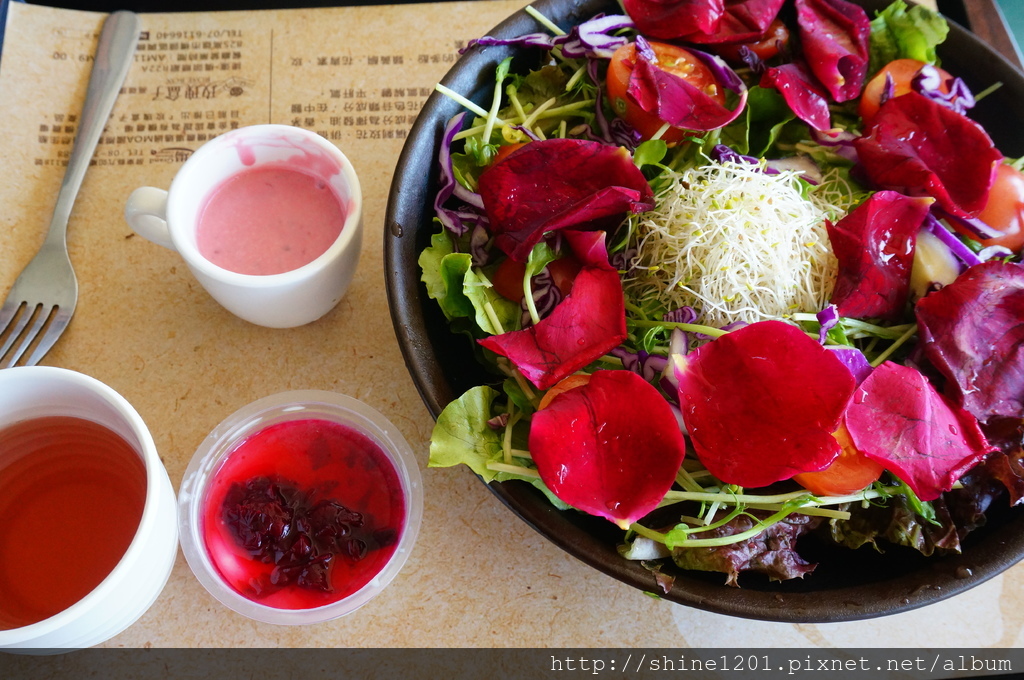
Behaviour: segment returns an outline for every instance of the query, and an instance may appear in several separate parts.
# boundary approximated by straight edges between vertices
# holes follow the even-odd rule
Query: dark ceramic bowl
[[[774,582],[744,573],[740,588],[725,586],[722,574],[679,571],[665,599],[717,613],[762,620],[790,622],[832,622],[864,619],[905,611],[948,598],[988,580],[1024,557],[1024,509],[1007,509],[1003,500],[989,512],[987,525],[968,536],[962,555],[926,558],[911,549],[888,548],[883,555],[867,547],[856,551],[803,539],[800,553],[819,567],[803,580]],[[444,124],[462,108],[440,93],[433,93],[418,117],[399,160],[388,202],[384,248],[388,298],[395,330],[412,378],[433,418],[469,387],[493,381],[473,359],[467,339],[452,334],[441,311],[421,283],[417,259],[433,232],[432,205],[437,188],[436,155]],[[619,556],[616,549],[622,534],[611,522],[579,513],[557,511],[533,486],[520,482],[492,483],[488,488],[519,517],[563,549],[593,567],[640,590],[662,593],[648,570]],[[987,128],[1000,150],[1010,158],[1024,155],[1021,113],[1024,109],[1024,75],[967,31],[954,24],[940,52],[945,69],[963,78],[975,93],[998,81],[1004,85],[979,103],[971,115]],[[467,52],[443,79],[443,84],[486,107],[490,101],[496,64],[517,50],[503,47],[474,48]],[[618,12],[617,6],[608,0],[538,0],[533,6],[565,29],[599,12]],[[492,30],[489,35],[511,37],[540,30],[534,19],[521,10]],[[887,4],[885,0],[862,0],[870,15]],[[515,62],[522,68],[523,51]]]

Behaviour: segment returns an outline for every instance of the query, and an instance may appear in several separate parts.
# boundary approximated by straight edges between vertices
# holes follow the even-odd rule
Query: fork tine
[[[25,316],[27,321],[31,315],[33,323],[30,328],[21,335],[22,341],[12,355],[8,366],[14,366],[37,337],[41,329],[51,314],[53,307],[44,307],[38,304],[34,310],[26,310]]]
[[[0,308],[0,334],[2,334],[16,314],[22,303],[16,303],[9,300]],[[4,354],[0,351],[0,358]]]
[[[24,328],[32,315],[33,309],[28,307],[25,303],[14,305],[5,305],[2,312],[6,312],[9,309],[13,310],[11,317],[5,324],[5,328],[10,323],[19,309],[25,308],[21,315],[16,317],[16,321],[11,329],[6,341],[0,348],[0,360],[4,357],[21,335]],[[7,366],[13,366],[18,356],[8,362]]]
[[[29,359],[25,361],[24,365],[29,366],[35,366],[53,346],[60,337],[69,324],[73,310],[67,311],[58,306],[53,308],[54,311],[50,314],[51,320],[45,332],[39,341]]]

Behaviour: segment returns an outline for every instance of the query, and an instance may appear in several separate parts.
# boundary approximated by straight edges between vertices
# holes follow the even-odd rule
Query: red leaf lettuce
[[[991,261],[970,268],[950,284],[920,300],[915,309],[925,355],[948,380],[947,391],[954,394],[957,402],[982,422],[998,418],[1024,419],[1024,265]]]

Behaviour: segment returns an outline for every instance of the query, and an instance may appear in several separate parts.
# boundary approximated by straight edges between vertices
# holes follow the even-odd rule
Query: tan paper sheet
[[[121,391],[149,424],[175,489],[194,450],[215,424],[248,402],[279,391],[306,388],[335,390],[365,401],[391,418],[425,463],[432,423],[405,369],[391,326],[383,283],[382,231],[389,184],[406,132],[433,84],[454,62],[458,45],[480,35],[525,3],[521,0],[488,0],[439,4],[257,12],[142,15],[144,37],[70,221],[69,246],[82,291],[74,321],[43,363],[85,372]],[[304,647],[334,646],[587,647],[680,646],[706,647],[1013,646],[1022,644],[1024,569],[1019,567],[959,597],[932,607],[873,622],[835,626],[772,624],[724,617],[656,600],[591,569],[543,539],[501,505],[467,469],[424,470],[426,505],[422,532],[408,565],[381,596],[350,617],[313,627],[281,627],[254,623],[224,608],[204,591],[180,556],[163,595],[136,624],[106,644],[112,647]],[[167,186],[185,157],[205,140],[231,127],[266,122],[293,124],[319,131],[350,155],[364,185],[366,231],[359,269],[348,295],[330,315],[301,329],[273,330],[246,324],[223,310],[195,283],[177,255],[134,235],[122,216],[125,199],[137,185]],[[71,146],[102,15],[12,3],[0,68],[0,295],[4,295],[42,241]]]

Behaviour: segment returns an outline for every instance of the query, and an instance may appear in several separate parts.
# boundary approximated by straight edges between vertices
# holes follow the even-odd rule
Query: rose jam
[[[146,499],[147,473],[141,457],[129,443],[110,429],[88,420],[62,416],[48,416],[22,421],[0,429],[0,629],[16,628],[41,621],[68,608],[88,594],[112,571],[125,553],[138,529]]]
[[[236,592],[260,604],[281,609],[308,609],[336,602],[359,590],[381,571],[393,555],[403,531],[406,502],[397,471],[386,454],[372,439],[353,429],[324,419],[310,418],[272,424],[241,441],[227,456],[213,477],[203,499],[201,525],[204,544],[218,573]]]

